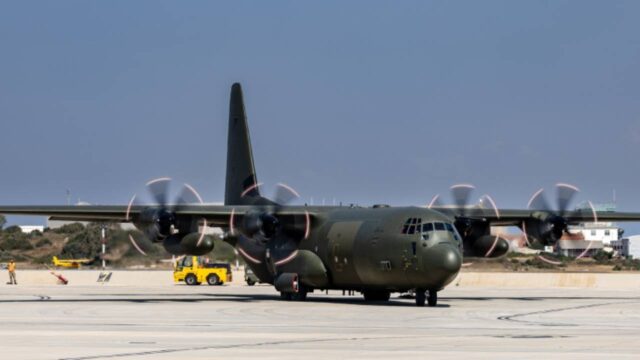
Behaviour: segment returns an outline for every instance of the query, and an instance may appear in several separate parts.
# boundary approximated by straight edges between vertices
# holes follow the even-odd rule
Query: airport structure
[[[589,222],[570,227],[571,235],[557,243],[557,253],[567,256],[591,256],[598,250],[614,251],[614,256],[626,257],[629,256],[629,240],[620,238],[625,231],[614,222]],[[575,210],[581,210],[590,211],[592,205],[597,214],[608,213],[613,213],[617,210],[614,202],[609,203],[600,203],[596,204],[582,203],[577,206]]]
[[[21,225],[17,226],[19,227],[22,233],[29,234],[35,231],[38,231],[43,232],[45,228],[44,226],[36,225]]]

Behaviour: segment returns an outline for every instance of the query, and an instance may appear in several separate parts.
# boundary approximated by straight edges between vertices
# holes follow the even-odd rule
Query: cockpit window
[[[445,226],[447,230],[448,231],[452,233],[455,233],[453,227],[450,223],[445,223]]]
[[[402,228],[402,234],[412,234],[419,233],[423,230],[421,230],[422,226],[422,219],[420,218],[408,218]]]
[[[444,223],[435,223],[435,230],[438,231],[443,231],[445,230],[445,226]]]
[[[434,228],[432,223],[424,223],[422,227],[422,231],[423,233],[431,231],[433,231]]]

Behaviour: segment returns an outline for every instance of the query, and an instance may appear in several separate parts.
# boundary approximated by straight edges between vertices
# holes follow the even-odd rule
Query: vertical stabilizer
[[[234,83],[231,89],[229,123],[228,137],[227,160],[225,199],[225,205],[239,205],[248,204],[260,196],[257,184],[249,132],[245,110],[241,85],[238,83]]]

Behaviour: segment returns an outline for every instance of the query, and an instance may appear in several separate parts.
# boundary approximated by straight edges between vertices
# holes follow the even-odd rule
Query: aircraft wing
[[[481,209],[480,211],[476,210],[470,212],[469,217],[474,218],[482,218],[496,226],[509,226],[513,225],[517,226],[526,220],[535,217],[544,211],[532,210],[506,209],[500,209],[497,211],[493,209]],[[569,224],[574,224],[592,222],[640,222],[640,213],[636,212],[595,212],[589,209],[574,211],[566,211],[563,215]]]
[[[12,215],[45,216],[53,220],[99,222],[133,222],[140,213],[149,207],[143,206],[118,206],[81,205],[77,206],[0,206],[0,214]],[[228,227],[233,216],[239,218],[257,206],[235,206],[213,205],[199,205],[181,205],[175,211],[176,216],[187,216],[205,219],[210,226],[217,227]],[[306,211],[293,208],[284,208],[278,212],[280,216],[288,216],[305,215]]]

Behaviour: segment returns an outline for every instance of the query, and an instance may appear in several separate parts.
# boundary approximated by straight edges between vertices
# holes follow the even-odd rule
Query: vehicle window
[[[434,228],[432,223],[426,223],[422,225],[422,230],[423,234],[425,232],[433,231]]]
[[[190,256],[185,256],[183,259],[182,266],[185,267],[191,267],[192,265],[192,257]]]
[[[443,231],[445,230],[445,226],[444,223],[435,223],[435,230],[439,231]]]

